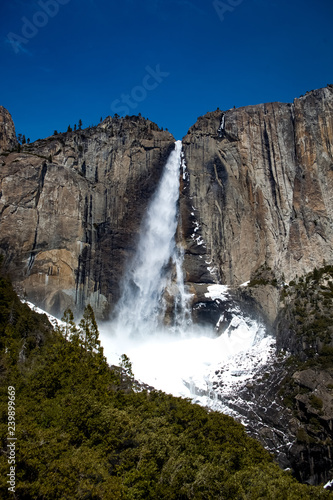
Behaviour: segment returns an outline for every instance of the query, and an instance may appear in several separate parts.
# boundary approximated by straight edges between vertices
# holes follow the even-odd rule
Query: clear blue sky
[[[115,114],[141,114],[172,132],[176,139],[181,139],[199,116],[209,111],[273,101],[289,102],[307,91],[333,83],[333,0],[226,0],[217,2],[208,0],[121,0],[117,1],[97,0],[8,0],[0,5],[0,53],[1,57],[0,104],[7,108],[13,116],[17,133],[22,133],[34,140],[51,135],[55,129],[62,132],[82,119],[84,127],[98,123],[100,118]]]

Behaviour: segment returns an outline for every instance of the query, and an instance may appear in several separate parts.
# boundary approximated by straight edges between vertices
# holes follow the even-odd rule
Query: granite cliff
[[[214,280],[236,287],[242,283],[255,278],[266,268],[271,270],[266,284],[287,282],[312,270],[324,262],[333,263],[333,85],[311,92],[297,99],[291,104],[273,103],[228,110],[224,112],[217,110],[199,118],[196,124],[192,126],[183,140],[187,171],[181,199],[181,218],[183,225],[183,237],[186,250],[185,266],[189,283]],[[277,286],[268,286],[263,290],[251,291],[266,316],[273,324],[279,307]],[[209,262],[209,268],[214,269],[213,276],[209,276],[205,262]]]
[[[223,312],[228,322],[228,308],[236,301],[247,314],[259,317],[276,337],[278,350],[284,354],[240,394],[243,403],[229,402],[238,413],[247,418],[251,432],[278,455],[281,465],[292,467],[299,479],[313,484],[330,479],[333,472],[332,412],[333,348],[332,319],[333,278],[333,85],[327,86],[294,100],[293,104],[273,103],[208,113],[198,119],[183,140],[184,161],[182,170],[177,239],[184,249],[184,276],[193,298],[193,320],[215,324]],[[126,264],[134,254],[144,213],[160,178],[166,160],[174,144],[173,136],[143,117],[108,118],[96,127],[56,135],[18,148],[13,123],[7,110],[0,107],[0,250],[5,259],[4,265],[20,294],[55,315],[61,315],[68,305],[78,314],[90,302],[99,318],[107,318],[117,301]],[[223,303],[207,298],[207,286],[213,283],[229,284],[231,301]],[[173,305],[171,297],[167,313],[172,315]],[[227,326],[220,321],[219,331]]]
[[[100,318],[106,318],[111,304],[115,303],[119,295],[119,282],[124,270],[124,263],[134,251],[140,229],[141,220],[150,197],[154,192],[174,140],[170,133],[161,130],[153,123],[140,117],[128,117],[124,119],[108,118],[96,127],[57,135],[21,147],[21,152],[13,151],[0,155],[0,205],[1,229],[0,248],[5,256],[5,265],[18,291],[30,300],[53,314],[61,316],[68,305],[78,314],[87,303],[91,303]],[[9,122],[6,110],[3,116]],[[7,141],[7,150],[13,143]]]
[[[0,153],[4,151],[11,150],[17,145],[17,141],[14,124],[11,116],[9,112],[2,106],[0,106]]]
[[[271,269],[264,291],[259,287],[246,293],[246,299],[256,302],[261,313],[273,324],[279,309],[278,288],[270,284],[287,282],[310,271],[316,266],[332,262],[333,248],[333,145],[333,86],[306,93],[291,104],[273,103],[209,113],[198,119],[183,140],[186,170],[182,183],[178,237],[185,248],[185,276],[195,297],[194,304],[203,300],[206,283],[220,282],[236,288],[242,283],[260,276],[265,268]],[[0,247],[6,254],[6,262],[15,284],[32,300],[57,315],[68,305],[79,311],[87,302],[92,302],[100,317],[106,317],[119,295],[119,279],[123,273],[125,259],[134,251],[141,220],[149,199],[154,191],[166,159],[174,141],[173,136],[142,117],[109,118],[96,127],[54,136],[22,147],[20,153],[13,151],[16,145],[14,125],[7,110],[0,108],[0,126],[1,148],[12,152],[1,155],[0,183],[1,236]]]
[[[332,326],[333,200],[333,85],[300,96],[291,104],[273,103],[208,113],[198,119],[183,140],[186,169],[182,183],[179,236],[185,249],[185,276],[194,298],[193,308],[196,319],[215,323],[222,312],[227,319],[229,304],[207,300],[205,293],[209,283],[220,282],[230,286],[230,295],[242,308],[266,323],[267,327],[276,338],[279,353],[288,353],[286,358],[277,358],[273,366],[269,366],[249,385],[227,402],[230,408],[247,421],[248,431],[277,455],[282,467],[291,467],[301,481],[317,484],[329,480],[333,472],[332,413],[332,357],[333,341]],[[245,281],[249,285],[240,287]]]

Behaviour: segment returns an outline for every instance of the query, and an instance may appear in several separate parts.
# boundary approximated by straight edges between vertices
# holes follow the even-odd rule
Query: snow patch
[[[228,291],[229,287],[226,285],[215,284],[213,285],[209,285],[207,288],[208,291],[205,293],[205,297],[209,298],[213,300],[218,300],[225,301],[229,298],[229,294]],[[215,270],[213,269],[215,268],[207,268],[211,271]]]
[[[117,363],[121,354],[126,353],[131,361],[136,379],[174,396],[186,397],[199,404],[239,418],[238,414],[228,406],[228,401],[236,399],[238,391],[253,379],[258,372],[274,357],[275,341],[271,336],[267,336],[264,327],[254,320],[240,314],[239,308],[234,307],[235,313],[226,331],[218,337],[212,335],[212,331],[201,329],[193,330],[182,337],[173,335],[168,331],[164,330],[140,339],[121,336],[111,336],[112,325],[101,327],[101,338],[105,354],[110,363]],[[218,298],[225,297],[227,286],[212,285],[211,296]]]
[[[185,157],[183,152],[181,152],[181,160],[182,174],[183,180],[187,180],[189,177],[189,173],[188,175],[186,164]]]
[[[20,299],[22,303],[24,303],[28,305],[33,311],[39,314],[45,314],[52,325],[55,327],[60,326],[58,327],[66,326],[66,323],[62,321],[50,314],[38,307],[32,303],[24,299]]]
[[[326,483],[323,488],[326,489],[332,487],[333,487],[333,478],[332,480]]]

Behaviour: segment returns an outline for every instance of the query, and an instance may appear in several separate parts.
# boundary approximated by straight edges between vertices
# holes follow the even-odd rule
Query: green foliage
[[[71,309],[67,308],[64,313],[63,317],[60,319],[66,324],[63,333],[64,331],[64,336],[66,340],[70,338],[72,338],[77,334],[78,330],[75,323],[74,318],[73,311],[72,313]]]
[[[98,339],[99,334],[97,325],[92,307],[89,304],[84,311],[83,317],[80,322],[79,326],[81,330],[81,336],[80,334],[81,343],[87,352],[92,352],[96,349],[98,349],[100,345],[100,341]]]
[[[323,402],[320,398],[313,394],[312,393],[309,397],[309,400],[313,408],[317,410],[321,410],[323,407]]]
[[[299,428],[301,429],[298,429],[296,436],[297,441],[301,443],[308,443],[309,441],[309,437],[305,429],[303,428]]]
[[[297,441],[307,449],[308,454],[315,453],[319,446],[325,446],[325,453],[327,444],[323,444],[323,440],[330,439],[330,434],[325,425],[325,420],[327,413],[322,400],[314,391],[295,382],[293,375],[296,371],[301,372],[310,368],[323,380],[331,378],[333,365],[333,317],[332,313],[333,297],[333,266],[325,265],[321,268],[316,269],[301,278],[291,281],[288,288],[284,288],[281,292],[281,296],[285,304],[280,316],[284,328],[288,329],[292,354],[284,365],[287,373],[282,383],[279,393],[286,407],[290,408],[301,426],[297,433]],[[306,395],[301,401],[296,397],[300,394]],[[330,396],[329,391],[325,397]]]
[[[0,350],[1,354],[0,361],[0,380],[5,376],[8,370],[12,369],[16,372],[19,356],[23,360],[27,357],[38,347],[42,345],[50,333],[50,325],[45,314],[43,316],[34,314],[26,304],[22,304],[15,293],[9,281],[6,277],[0,275]]]
[[[132,369],[132,364],[129,358],[126,354],[122,354],[120,358],[120,366],[121,370],[120,374],[121,380],[122,383],[124,377],[127,382],[128,382],[131,387],[133,386],[134,376]]]
[[[281,292],[281,299],[285,301],[289,306],[285,310],[290,322],[290,329],[297,341],[294,345],[294,351],[301,351],[304,359],[304,354],[309,362],[311,359],[312,366],[321,366],[328,369],[332,365],[333,358],[328,350],[332,347],[333,339],[333,316],[332,312],[333,298],[333,266],[327,265],[319,269],[315,268],[313,272],[296,280],[290,282],[288,289],[284,288]]]
[[[259,267],[255,273],[251,276],[251,279],[248,285],[248,287],[264,286],[269,285],[276,287],[278,286],[278,282],[273,271],[267,264],[263,264],[263,265]]]
[[[251,279],[250,283],[247,285],[250,287],[260,286],[264,286],[270,284],[269,280],[262,278],[259,278],[255,279]]]
[[[16,457],[16,498],[20,500],[95,499],[154,499],[158,500],[207,499],[303,499],[330,498],[330,494],[322,489],[299,484],[287,473],[280,470],[260,444],[246,435],[243,427],[231,418],[216,412],[208,412],[203,408],[188,401],[158,392],[120,390],[118,374],[111,370],[102,354],[98,337],[98,329],[92,308],[88,305],[79,326],[75,325],[73,313],[66,309],[63,318],[66,325],[53,331],[45,319],[20,303],[7,280],[0,278],[0,316],[2,383],[0,387],[0,444],[0,497],[5,500],[11,498],[6,481],[8,466],[6,457],[7,435],[6,415],[7,385],[14,385],[16,389],[17,452]],[[132,378],[132,370],[129,357],[122,355],[122,369]],[[23,360],[18,355],[28,338],[30,343]]]

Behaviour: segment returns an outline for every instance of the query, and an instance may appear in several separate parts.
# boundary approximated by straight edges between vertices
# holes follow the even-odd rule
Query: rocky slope
[[[110,305],[114,304],[119,295],[119,282],[124,270],[124,264],[135,249],[141,221],[149,199],[155,189],[174,140],[170,133],[161,130],[153,123],[140,117],[129,117],[122,119],[108,118],[98,126],[80,131],[59,134],[23,147],[20,153],[14,152],[0,155],[0,205],[1,229],[0,248],[5,255],[5,264],[17,289],[30,300],[49,312],[61,316],[67,305],[79,313],[89,301],[102,319],[108,315]],[[8,118],[5,111],[3,121]]]
[[[230,324],[230,309],[236,302],[242,311],[267,325],[267,329],[276,337],[278,349],[289,353],[265,371],[234,400],[229,398],[228,406],[247,420],[249,429],[270,449],[278,450],[282,466],[291,465],[301,480],[315,483],[328,479],[333,471],[332,420],[332,277],[329,270],[308,279],[306,273],[333,263],[333,85],[294,100],[293,104],[273,103],[209,113],[199,119],[183,140],[184,154],[177,239],[184,247],[184,275],[193,297],[193,318],[199,322],[219,323],[219,332]],[[14,126],[7,111],[0,107],[0,251],[5,257],[5,266],[20,293],[52,314],[61,315],[68,305],[78,313],[90,302],[100,318],[106,318],[118,299],[125,264],[135,251],[142,218],[174,142],[173,137],[149,121],[139,117],[109,118],[96,127],[54,136],[23,147],[20,152],[7,151],[16,147]],[[207,286],[213,282],[230,285],[230,301],[222,303],[207,295]],[[238,287],[249,280],[249,286]]]
[[[14,124],[11,116],[9,112],[2,106],[0,106],[0,153],[6,151],[11,150],[17,145],[17,141],[16,136]]]
[[[274,270],[272,279],[288,282],[298,275],[302,275],[325,262],[332,263],[333,253],[333,85],[326,88],[313,91],[289,104],[279,103],[261,104],[222,112],[218,110],[199,118],[183,140],[187,171],[181,204],[182,221],[187,221],[183,231],[184,243],[186,250],[185,265],[189,284],[208,280],[205,262],[209,262],[209,267],[214,269],[217,280],[228,285],[236,286],[252,278],[263,265]],[[278,310],[278,294],[274,287],[255,297],[262,306],[263,311],[271,322],[275,320]],[[195,244],[200,236],[203,244],[200,248]]]
[[[239,309],[239,294],[224,292],[219,301],[215,300],[216,312],[223,310],[223,319],[228,321],[227,329],[219,339],[225,338],[226,346],[221,352],[222,361],[208,369],[204,377],[197,377],[191,390],[193,400],[211,408],[229,414],[246,425],[247,432],[257,439],[276,456],[281,467],[290,468],[299,480],[311,484],[325,484],[333,478],[333,323],[333,266],[327,265],[292,281],[279,290],[280,307],[277,319],[271,331],[272,336],[258,337],[251,347],[228,359],[224,358],[229,333],[231,342],[247,342],[245,331],[237,333],[238,320],[253,328],[253,317],[249,316],[251,308],[245,313],[244,302]],[[267,268],[261,271],[261,277],[248,283],[250,289],[261,289],[262,295],[270,285],[264,283],[271,273]],[[237,321],[232,322],[232,314]],[[210,289],[218,288],[215,284]]]
[[[218,110],[199,118],[183,140],[186,167],[183,177],[180,205],[181,224],[178,235],[185,249],[184,265],[187,283],[194,297],[194,313],[198,320],[218,324],[221,331],[226,326],[220,318],[228,319],[228,304],[207,298],[207,284],[217,282],[229,285],[232,299],[244,310],[266,324],[267,330],[276,337],[278,351],[286,353],[260,371],[253,381],[235,394],[219,395],[219,384],[224,385],[224,378],[212,375],[216,385],[209,397],[222,397],[222,403],[238,418],[246,421],[248,431],[275,453],[282,467],[291,467],[300,480],[314,484],[329,480],[333,474],[332,401],[332,281],[327,273],[311,276],[306,274],[317,268],[330,269],[333,259],[333,85],[310,92],[290,104],[274,103],[229,110],[224,112]],[[248,286],[238,287],[248,281]]]

